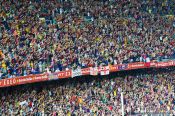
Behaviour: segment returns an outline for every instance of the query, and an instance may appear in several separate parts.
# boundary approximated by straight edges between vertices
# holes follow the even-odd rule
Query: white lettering
[[[16,79],[13,79],[13,84],[17,83],[16,82]]]
[[[31,77],[27,77],[29,78],[19,79],[19,82],[31,81],[33,79]]]
[[[14,79],[8,79],[3,81],[5,82],[3,83],[6,87],[6,85],[11,85],[16,84],[16,80]]]
[[[71,75],[70,71],[65,73],[67,74],[65,75],[66,77]]]
[[[61,72],[59,74],[58,72],[58,77],[61,77],[65,75],[63,74],[65,73]]]
[[[135,68],[144,67],[144,64],[133,64],[129,65],[129,68]]]
[[[44,76],[40,76],[34,77],[35,80],[46,79],[47,77],[45,74]]]

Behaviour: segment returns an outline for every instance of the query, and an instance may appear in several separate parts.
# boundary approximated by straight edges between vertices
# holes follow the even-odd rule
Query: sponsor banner
[[[100,74],[103,75],[109,75],[110,70],[109,72],[109,66],[102,66],[104,67],[100,67]]]
[[[57,76],[59,79],[68,78],[72,76],[72,70],[67,70],[69,71],[63,71],[57,72]]]
[[[128,65],[128,69],[132,69],[145,68],[145,63],[143,62],[139,62],[135,63],[129,63]],[[125,70],[127,67],[127,66],[123,66]]]
[[[82,73],[82,75],[89,75],[90,73],[90,68],[83,68],[85,69],[81,69]]]
[[[3,82],[4,81],[0,80],[0,87],[2,87]]]
[[[77,70],[72,70],[72,78],[75,77],[83,75],[82,74],[82,73],[81,69],[75,69]]]
[[[151,62],[150,65],[150,67],[156,67],[157,62],[156,64],[156,62]]]
[[[48,78],[47,74],[41,74],[39,75],[33,75],[25,76],[21,77],[13,78],[4,79],[0,81],[0,87],[4,87],[17,85],[29,83],[39,82],[43,81],[47,81],[48,79]]]
[[[98,76],[98,67],[90,67],[90,75],[96,76],[97,74]]]
[[[150,68],[151,64],[150,62],[146,62],[145,64],[145,68]]]
[[[114,72],[118,71],[118,65],[111,65],[109,66],[110,72]]]
[[[33,75],[24,76],[13,78],[4,79],[0,80],[0,87],[4,87],[17,85],[29,83],[39,82],[43,81],[54,80],[58,79],[74,77],[84,75],[98,75],[99,72],[102,75],[107,75],[111,72],[116,72],[122,70],[128,70],[144,68],[154,67],[157,68],[162,67],[175,66],[175,61],[171,60],[172,61],[160,62],[150,62],[149,67],[143,62],[131,63],[127,64],[113,65],[100,67],[92,68],[87,68],[74,70],[62,71],[51,74],[46,74],[48,73],[43,74]]]
[[[118,70],[128,70],[128,64],[120,64],[122,65],[118,65]]]
[[[162,67],[173,66],[174,65],[174,61],[169,61],[165,62],[158,62],[156,65],[156,67]]]

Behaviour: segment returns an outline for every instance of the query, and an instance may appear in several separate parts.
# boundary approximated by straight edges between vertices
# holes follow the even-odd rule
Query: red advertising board
[[[19,85],[23,84],[32,83],[38,82],[51,80],[56,79],[70,78],[72,75],[72,70],[67,70],[69,71],[54,72],[56,73],[48,74],[44,74],[32,75],[24,76],[13,78],[4,79],[0,80],[0,87],[5,87]],[[171,60],[172,61],[160,62],[150,62],[149,67],[143,62],[132,63],[126,64],[114,65],[110,65],[109,67],[109,71],[112,72],[116,72],[122,70],[130,70],[134,69],[147,68],[151,67],[158,68],[162,67],[175,66],[175,61]],[[90,75],[90,68],[85,68],[81,70],[82,75]],[[100,73],[101,69],[102,68],[98,67],[98,73]]]
[[[61,79],[66,78],[67,78],[71,77],[72,73],[72,71],[70,70],[66,71],[62,71],[57,73],[57,78]]]
[[[175,62],[174,64],[174,61],[168,61],[166,62],[158,62],[156,65],[156,67],[161,67],[174,66]]]
[[[109,68],[110,68],[110,72],[114,72],[118,71],[118,65],[110,65]]]
[[[39,82],[43,81],[47,81],[48,79],[48,78],[47,74],[41,74],[37,75],[32,75],[19,77],[13,78],[4,79],[0,80],[0,87],[4,87],[18,85],[29,83]]]
[[[90,68],[85,68],[83,69],[82,70],[82,75],[90,75]]]
[[[128,69],[138,69],[145,68],[145,63],[143,62],[139,62],[135,63],[129,63],[128,65]]]

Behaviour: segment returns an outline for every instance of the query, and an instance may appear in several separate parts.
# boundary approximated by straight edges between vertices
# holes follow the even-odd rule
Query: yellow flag
[[[2,63],[2,68],[6,69],[6,65],[4,61]]]
[[[125,46],[127,46],[128,41],[127,37],[125,37],[124,42]]]
[[[82,98],[78,98],[78,103],[80,104],[84,103],[83,102]]]
[[[71,116],[71,114],[72,113],[68,112],[67,116]]]
[[[33,69],[33,62],[31,62],[30,65]]]
[[[168,86],[168,91],[171,92],[171,87],[169,83]]]
[[[114,92],[114,96],[117,96],[117,93],[115,89]]]
[[[30,30],[30,29],[28,27],[25,29],[28,34]]]
[[[100,41],[100,38],[98,37],[97,36],[96,41]]]

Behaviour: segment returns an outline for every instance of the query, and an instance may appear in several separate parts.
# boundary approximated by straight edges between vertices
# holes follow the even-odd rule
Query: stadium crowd
[[[85,0],[81,1],[77,0],[54,0],[50,1],[44,0],[6,0],[5,2],[2,0],[0,4],[0,78],[23,76],[31,74],[36,74],[45,72],[49,70],[53,72],[56,70],[58,71],[80,67],[98,66],[100,65],[117,64],[133,62],[146,61],[146,59],[160,61],[164,59],[171,59],[175,57],[174,45],[175,41],[175,20],[174,16],[175,12],[175,0],[103,0],[99,1],[95,0]]]
[[[136,115],[145,113],[146,114],[162,114],[169,116],[175,115],[175,71],[163,72],[160,73],[148,73],[150,74],[142,73],[133,75],[125,73],[125,76],[113,76],[99,77],[83,78],[85,77],[70,79],[71,80],[61,81],[62,80],[51,82],[46,83],[42,83],[35,85],[24,85],[17,87],[13,87],[9,88],[1,89],[0,98],[0,112],[1,116],[14,116],[18,115],[23,116],[119,116],[122,114],[121,109],[121,92],[124,92],[124,107],[125,115]]]
[[[33,74],[37,74],[50,71],[52,72],[57,71],[94,66],[113,64],[118,64],[151,60],[161,61],[175,58],[175,0],[81,0],[0,0],[0,79]],[[175,71],[171,71],[152,74],[141,74],[120,76],[116,76],[108,78],[86,78],[70,79],[65,82],[61,81],[49,82],[35,86],[29,85],[21,85],[23,86],[2,89],[0,93],[0,116],[10,116],[19,115],[26,116],[30,115],[39,116],[60,116],[64,115],[73,116],[99,115],[106,116],[111,115],[116,116],[121,116],[121,100],[120,95],[123,90],[124,94],[124,106],[126,115],[146,112],[163,113],[175,115],[175,79],[174,81]]]

